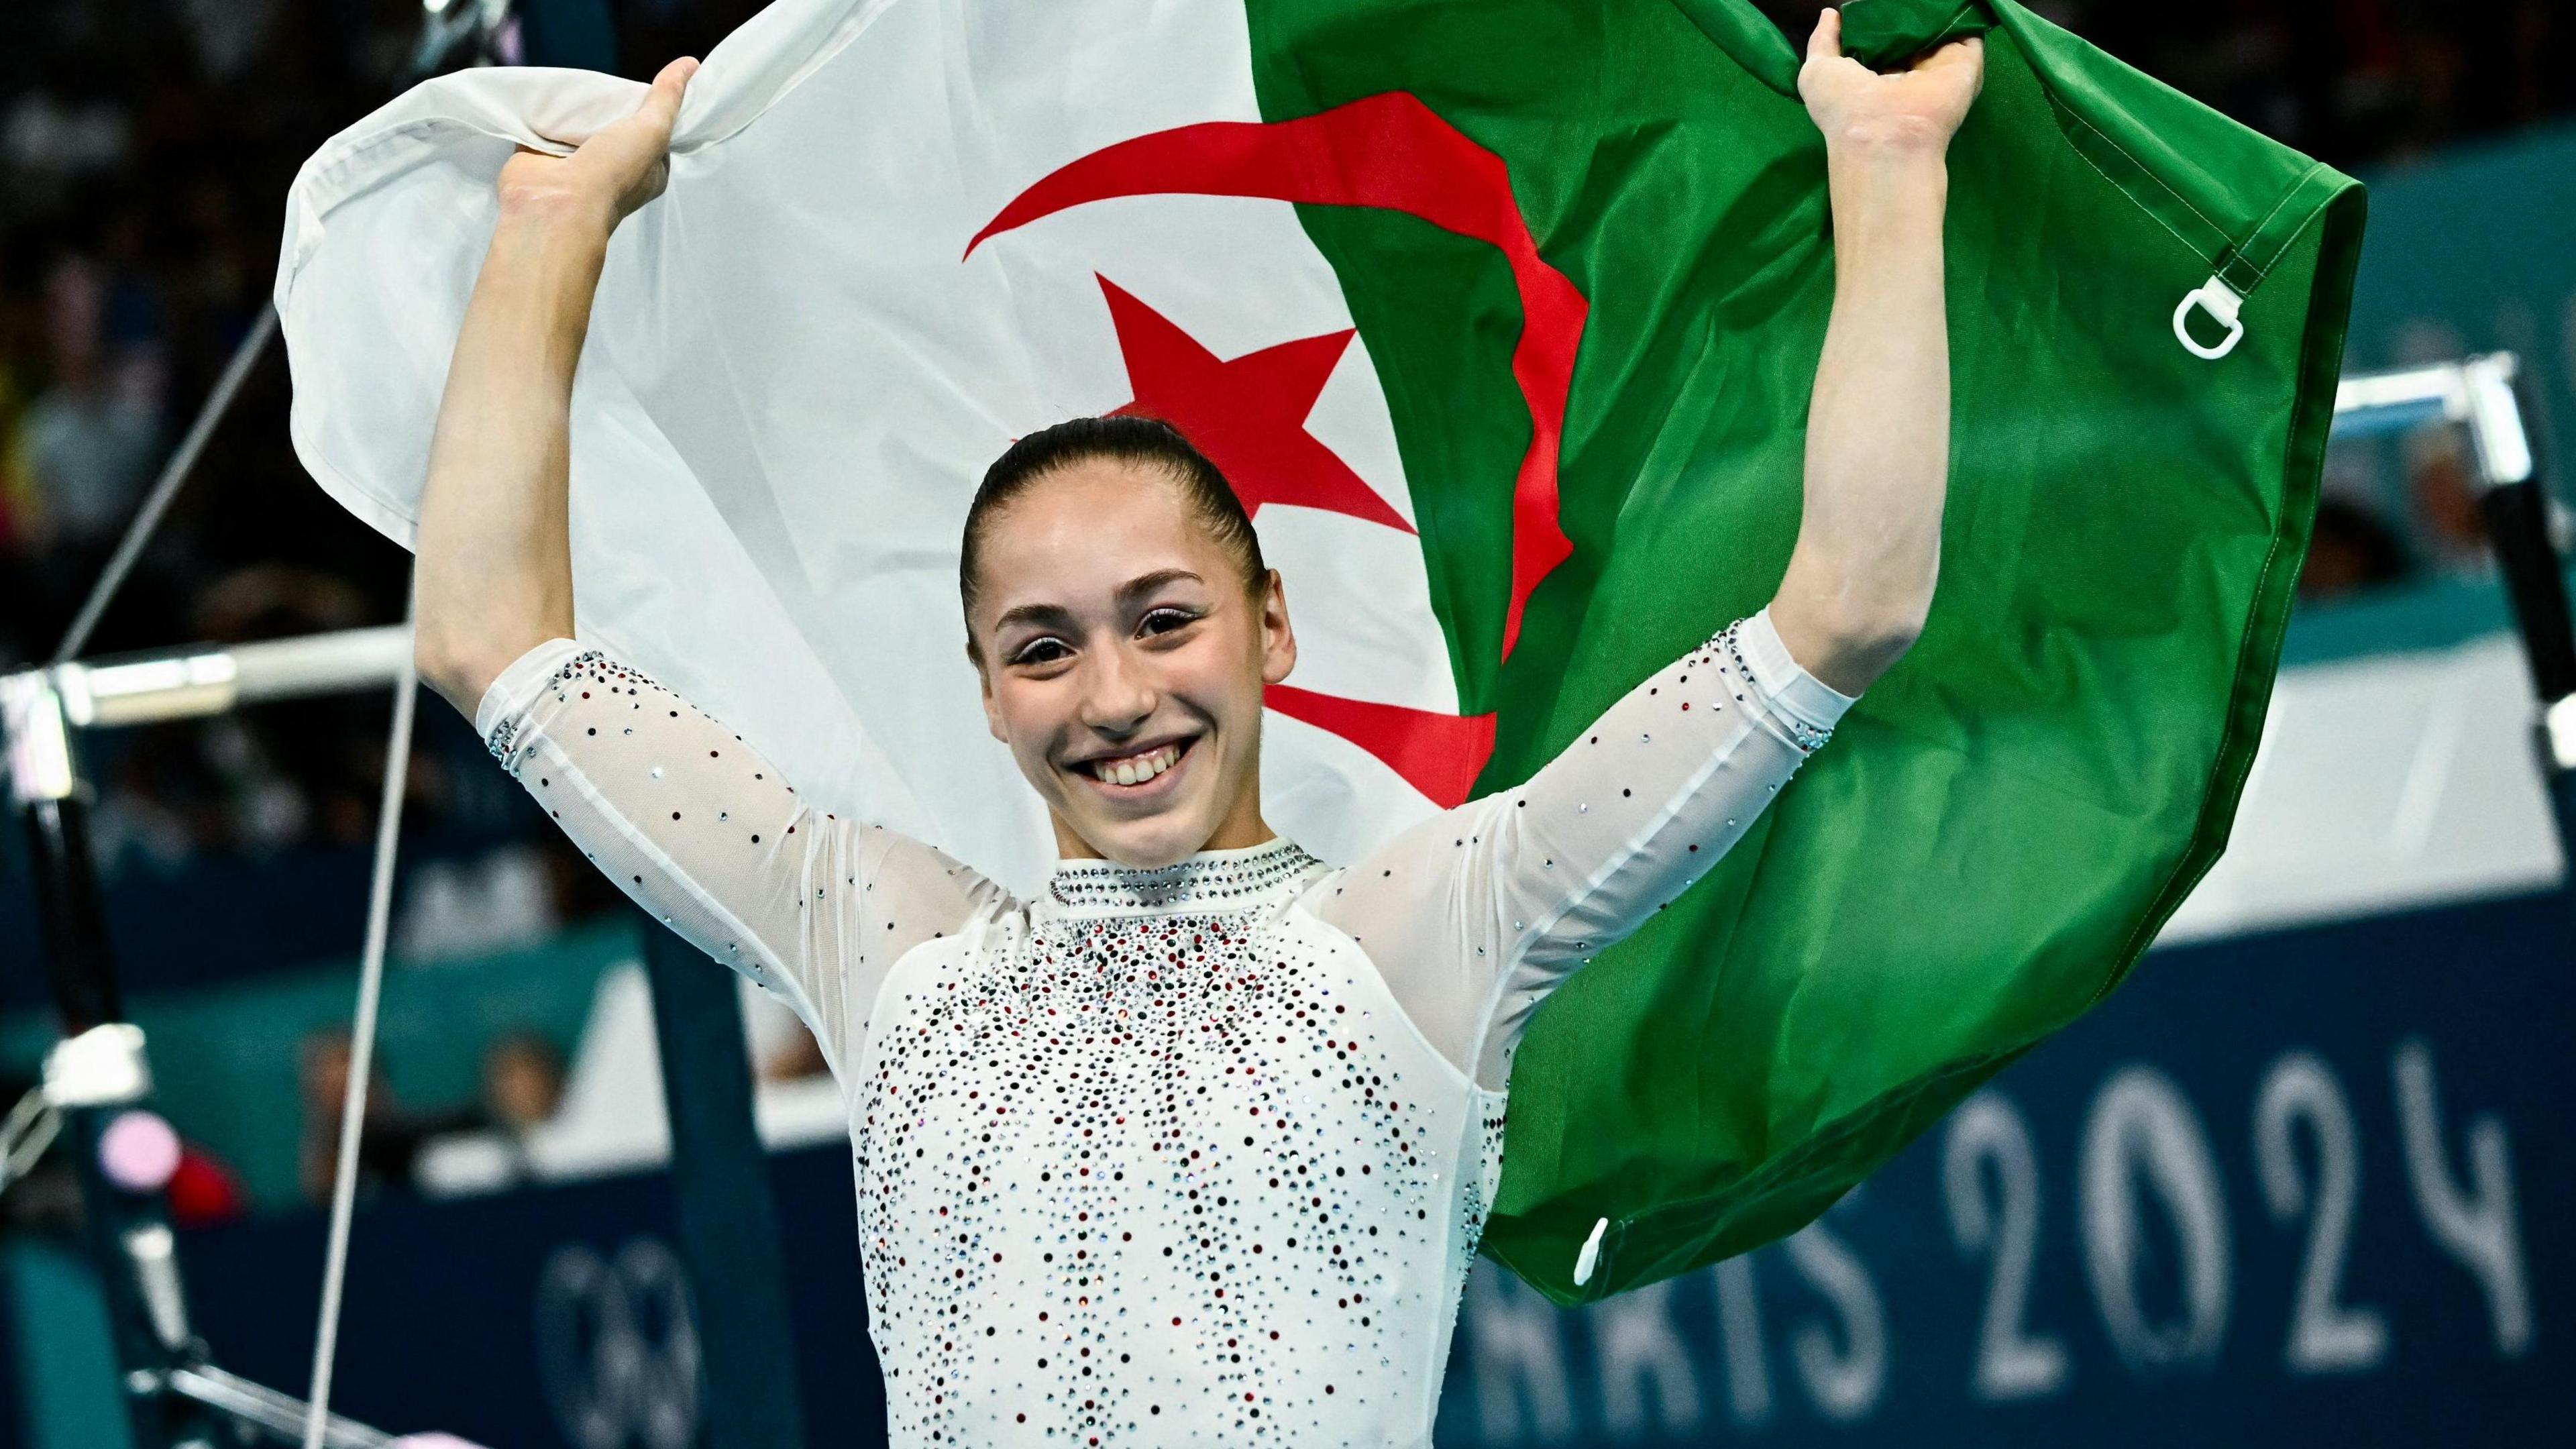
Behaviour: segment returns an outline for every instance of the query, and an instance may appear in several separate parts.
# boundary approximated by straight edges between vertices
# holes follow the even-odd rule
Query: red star
[[[1156,416],[1177,426],[1224,473],[1251,516],[1270,502],[1342,513],[1412,533],[1413,527],[1345,463],[1303,428],[1306,420],[1354,333],[1348,329],[1280,344],[1222,361],[1170,320],[1103,277],[1098,279],[1111,313],[1135,400],[1116,412]]]

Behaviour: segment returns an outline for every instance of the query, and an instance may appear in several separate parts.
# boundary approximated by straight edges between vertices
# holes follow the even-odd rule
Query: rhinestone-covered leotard
[[[813,1028],[844,1089],[854,1153],[865,1280],[895,1446],[1427,1445],[1457,1302],[1499,1166],[1510,1053],[1537,1002],[1593,953],[1636,927],[1731,845],[1849,703],[1800,671],[1759,614],[1641,684],[1529,782],[1433,817],[1364,860],[1335,869],[1283,839],[1146,871],[1068,860],[1037,899],[1020,900],[926,845],[806,807],[748,744],[633,670],[566,640],[534,649],[491,686],[477,720],[493,750],[605,872],[683,935],[785,999]]]

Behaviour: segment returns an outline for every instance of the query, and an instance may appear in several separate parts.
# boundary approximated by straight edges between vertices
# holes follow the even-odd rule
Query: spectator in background
[[[36,501],[22,436],[24,414],[38,386],[38,376],[30,361],[36,350],[27,339],[42,335],[35,309],[6,285],[5,274],[0,274],[0,569],[18,562],[13,556],[33,550]],[[0,644],[0,661],[11,651]],[[15,599],[14,588],[0,599]]]
[[[300,1175],[305,1197],[316,1204],[330,1202],[337,1168],[339,1133],[353,1057],[351,1039],[345,1030],[331,1029],[309,1033],[298,1050],[304,1120]],[[416,1118],[396,1104],[378,1072],[372,1073],[358,1155],[358,1183],[361,1193],[386,1188],[409,1190],[414,1184],[416,1158],[433,1125]]]
[[[757,1075],[762,1082],[783,1082],[800,1080],[828,1074],[829,1066],[815,1037],[798,1022],[797,1028],[760,1061]]]
[[[2329,496],[2318,504],[2311,545],[2296,589],[2299,602],[2312,603],[2337,599],[2400,581],[2410,571],[2406,553],[2397,536],[2369,508],[2348,499]]]
[[[531,1031],[509,1031],[494,1038],[483,1053],[483,1111],[493,1128],[522,1139],[552,1118],[560,1104],[566,1079],[563,1053],[548,1039]]]
[[[566,1068],[561,1051],[548,1039],[530,1031],[509,1031],[495,1037],[486,1048],[482,1059],[482,1097],[477,1125],[494,1135],[507,1164],[498,1183],[523,1184],[542,1180],[533,1163],[532,1146],[535,1135],[553,1117],[562,1100]]]
[[[2462,428],[2445,426],[2418,429],[2404,437],[2403,449],[2407,485],[2413,511],[2415,551],[2435,570],[2456,575],[2480,575],[2494,567],[2480,497],[2482,491]]]
[[[371,840],[381,787],[384,700],[371,692],[296,701],[290,708],[239,710],[209,720],[197,729],[197,748],[217,777],[228,782],[221,838],[205,844],[257,852],[310,843],[359,845]],[[215,578],[195,596],[186,628],[191,637],[214,643],[235,644],[354,628],[371,622],[366,601],[350,581],[321,569],[270,563],[237,568]],[[436,762],[415,757],[407,805],[419,805]]]
[[[228,711],[208,719],[152,726],[123,733],[99,749],[92,766],[111,787],[102,793],[93,827],[101,861],[110,874],[137,860],[168,870],[201,853],[265,854],[315,844],[361,847],[371,840],[380,791],[387,700],[373,691]],[[348,580],[319,569],[262,563],[228,571],[197,592],[185,620],[172,627],[174,637],[232,644],[351,628],[372,621],[364,599]],[[412,758],[407,804],[435,819],[446,771],[426,750]]]
[[[130,516],[157,456],[167,373],[156,308],[146,287],[113,276],[95,260],[73,254],[55,262],[44,282],[43,315],[50,380],[17,420],[16,444],[26,497],[15,525],[37,543],[85,557],[106,548]]]

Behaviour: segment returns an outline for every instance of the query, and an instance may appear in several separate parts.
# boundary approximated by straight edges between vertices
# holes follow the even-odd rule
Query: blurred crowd
[[[320,142],[398,89],[420,35],[420,0],[12,0],[0,10],[0,671],[48,657],[198,407],[265,308],[274,280],[283,197],[296,167]],[[269,346],[84,655],[198,642],[231,643],[399,621],[407,577],[405,556],[326,498],[300,469],[287,438],[289,379],[282,347]],[[329,699],[92,737],[87,768],[102,789],[94,829],[109,878],[221,857],[255,862],[295,851],[362,850],[372,835],[389,703],[370,696]],[[470,731],[438,709],[423,711],[406,812],[430,848],[474,858],[434,866],[410,905],[402,945],[431,951],[505,944],[607,901],[480,762]],[[705,48],[757,6],[746,0],[649,0],[615,7],[638,53]],[[13,840],[0,844],[0,881],[13,872]],[[23,890],[7,889],[0,916],[21,911]]]
[[[526,1139],[554,1115],[563,1097],[566,1066],[562,1052],[548,1039],[533,1032],[507,1031],[493,1036],[482,1052],[479,1098],[467,1108],[427,1113],[408,1106],[385,1083],[381,1069],[371,1074],[358,1168],[362,1190],[413,1187],[422,1150],[437,1137],[488,1131],[510,1151],[524,1158]],[[351,1071],[352,1049],[348,1033],[336,1030],[310,1036],[301,1047],[299,1065],[304,1127],[298,1171],[305,1197],[316,1204],[329,1201],[337,1162],[339,1124]],[[527,1175],[523,1160],[513,1177]]]
[[[523,1159],[526,1141],[555,1114],[563,1098],[566,1062],[555,1042],[534,1031],[506,1030],[494,1034],[483,1047],[475,1099],[446,1110],[420,1110],[407,1103],[387,1085],[381,1064],[372,1071],[358,1156],[357,1187],[362,1194],[414,1188],[424,1149],[442,1137],[481,1133]],[[296,1172],[301,1196],[312,1205],[328,1204],[334,1188],[340,1122],[352,1069],[353,1045],[345,1029],[311,1033],[295,1048],[300,1115]],[[182,1227],[208,1226],[234,1220],[249,1211],[253,1201],[238,1172],[211,1148],[182,1137],[178,1167],[167,1185],[172,1220]],[[78,1189],[68,1158],[57,1153],[0,1194],[0,1231],[68,1232],[81,1219]],[[15,1101],[29,1084],[0,1080],[0,1101]],[[528,1179],[523,1160],[500,1186]]]

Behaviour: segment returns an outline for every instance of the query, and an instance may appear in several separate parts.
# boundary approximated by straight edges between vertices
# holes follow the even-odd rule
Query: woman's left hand
[[[1972,38],[1947,43],[1903,70],[1881,74],[1842,54],[1840,12],[1826,8],[1812,34],[1798,81],[1800,93],[1831,151],[1896,151],[1941,156],[1979,91],[1982,79],[1983,40]]]

